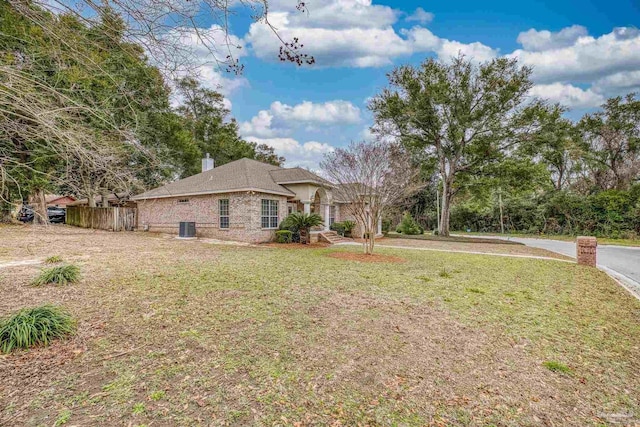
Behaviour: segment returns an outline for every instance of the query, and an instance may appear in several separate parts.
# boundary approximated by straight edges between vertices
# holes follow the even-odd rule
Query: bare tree
[[[320,166],[328,178],[337,185],[336,191],[339,197],[350,202],[348,206],[349,212],[363,228],[363,234],[364,240],[363,247],[365,254],[373,254],[377,225],[386,211],[405,198],[414,193],[422,186],[418,180],[418,170],[412,163],[410,157],[401,146],[381,141],[376,141],[369,143],[364,142],[352,143],[346,148],[340,148],[326,155]]]

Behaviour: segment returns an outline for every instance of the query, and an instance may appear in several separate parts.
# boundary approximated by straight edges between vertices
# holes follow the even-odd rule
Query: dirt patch
[[[334,258],[351,261],[374,263],[403,263],[407,261],[402,258],[394,256],[385,255],[377,254],[369,254],[350,252],[331,252],[327,256]]]

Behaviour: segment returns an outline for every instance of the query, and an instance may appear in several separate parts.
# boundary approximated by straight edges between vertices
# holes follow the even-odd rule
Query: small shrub
[[[330,230],[336,231],[336,233],[342,236],[346,235],[345,234],[345,228],[344,223],[340,222],[334,222],[334,223],[330,225]]]
[[[79,280],[80,272],[79,266],[71,265],[63,265],[43,270],[37,278],[31,283],[35,286],[40,286],[51,283],[56,284],[65,285],[69,283],[73,283]]]
[[[567,366],[559,362],[555,361],[545,361],[543,364],[546,368],[554,372],[566,373],[567,374],[571,373],[571,369]]]
[[[403,216],[402,220],[398,227],[402,234],[413,235],[423,234],[424,231],[408,212],[405,212]]]
[[[133,415],[137,415],[141,414],[145,412],[145,405],[142,403],[135,403],[132,409],[132,413]]]
[[[352,232],[356,225],[355,221],[347,220],[346,220],[342,222],[344,229],[344,236],[346,237],[350,237],[352,236]]]
[[[71,416],[71,411],[70,411],[66,409],[59,413],[58,417],[54,423],[54,427],[58,427],[63,425],[67,423],[70,420]]]
[[[385,217],[382,221],[382,232],[385,234],[389,232],[392,224],[390,219],[386,218]]]
[[[295,226],[288,224],[284,220],[280,223],[279,230],[283,230],[290,231],[292,234],[292,242],[295,243],[299,243],[300,241],[300,233],[299,229]]]
[[[159,390],[160,391],[156,391],[152,392],[150,396],[151,400],[156,401],[158,401],[162,399],[165,395],[165,391]]]
[[[20,310],[8,318],[0,320],[0,351],[6,353],[18,348],[27,348],[37,345],[48,345],[53,339],[61,338],[70,334],[75,331],[75,322],[69,313],[63,309],[55,306],[47,305],[38,307]]]
[[[46,258],[44,262],[47,264],[53,264],[62,262],[62,258],[61,257],[56,255],[57,256],[51,256],[47,258]]]
[[[438,275],[443,278],[450,278],[453,276],[444,268],[439,271]]]
[[[402,232],[402,228],[399,224],[396,228],[396,233],[401,234]]]
[[[286,230],[279,230],[275,232],[276,236],[276,242],[279,243],[291,243],[293,238],[293,234],[292,231]]]

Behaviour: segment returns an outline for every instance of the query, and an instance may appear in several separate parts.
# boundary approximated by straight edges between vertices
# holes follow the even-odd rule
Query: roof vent
[[[205,172],[214,168],[214,159],[210,158],[210,154],[206,152],[206,157],[202,159],[202,172]]]

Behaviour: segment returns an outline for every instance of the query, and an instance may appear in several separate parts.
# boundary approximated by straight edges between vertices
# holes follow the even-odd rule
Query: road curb
[[[605,266],[601,265],[597,265],[597,268],[605,273],[615,281],[637,299],[640,300],[640,284],[634,280],[620,273]]]

